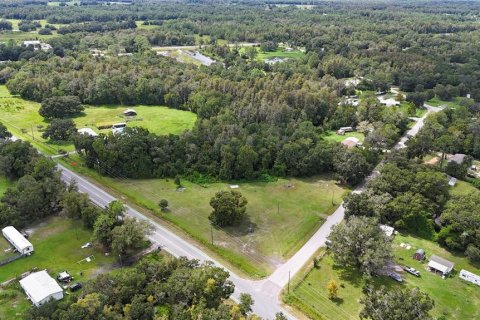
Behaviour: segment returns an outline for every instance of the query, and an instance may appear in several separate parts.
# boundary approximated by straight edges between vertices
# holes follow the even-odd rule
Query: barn
[[[2,233],[5,238],[19,253],[23,255],[32,253],[34,250],[33,245],[17,230],[12,226],[8,226],[3,229],[2,228]]]
[[[46,270],[41,271],[37,272],[31,274],[19,281],[21,286],[24,290],[26,294],[31,301],[34,306],[39,306],[51,300],[52,299],[59,300],[63,298],[63,290],[53,278],[48,274]]]

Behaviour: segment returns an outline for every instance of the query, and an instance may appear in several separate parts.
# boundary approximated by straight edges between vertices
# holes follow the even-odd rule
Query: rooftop
[[[42,301],[52,295],[63,291],[56,281],[48,274],[46,270],[43,270],[29,275],[20,281],[22,287],[27,293],[31,299],[34,304],[36,304]]]

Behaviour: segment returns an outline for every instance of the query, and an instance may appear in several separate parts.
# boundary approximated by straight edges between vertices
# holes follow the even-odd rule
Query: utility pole
[[[291,293],[290,292],[290,270],[289,272],[288,279],[287,290],[287,294]]]
[[[334,206],[335,205],[334,200],[334,189],[332,192],[332,206]]]
[[[211,225],[211,241],[212,247],[214,245],[213,232],[213,228]]]

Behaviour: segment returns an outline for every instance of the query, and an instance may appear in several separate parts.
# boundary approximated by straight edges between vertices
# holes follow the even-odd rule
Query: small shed
[[[28,297],[35,306],[39,306],[51,300],[52,299],[59,300],[63,298],[63,290],[55,280],[48,274],[46,270],[36,272],[29,275],[19,281],[21,286],[24,290]]]
[[[439,272],[445,275],[449,274],[453,269],[454,267],[454,263],[433,254],[430,258],[428,265],[431,271]]]
[[[8,226],[3,229],[2,228],[2,233],[5,238],[20,254],[25,255],[33,252],[34,250],[33,245],[17,230],[12,226]]]
[[[419,249],[414,253],[413,258],[419,261],[421,261],[425,259],[425,250],[423,249]]]
[[[384,225],[379,225],[380,229],[384,232],[387,237],[392,237],[394,233],[394,228],[390,226]]]
[[[137,112],[133,109],[129,109],[131,108],[127,109],[123,112],[124,116],[129,116],[127,117],[136,116],[137,114]]]

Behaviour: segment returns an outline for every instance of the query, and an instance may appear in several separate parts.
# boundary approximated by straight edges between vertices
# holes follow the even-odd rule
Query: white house
[[[8,226],[1,230],[3,235],[6,238],[14,248],[21,254],[28,254],[33,252],[34,250],[33,245],[17,230],[12,226]]]
[[[380,103],[386,105],[387,107],[396,106],[400,106],[401,103],[398,101],[392,98],[385,99],[384,97],[379,97],[378,99]]]
[[[55,280],[48,274],[46,270],[41,271],[37,272],[31,274],[19,281],[21,286],[24,290],[28,297],[35,306],[39,306],[47,302],[52,299],[59,300],[63,298],[63,290]]]

